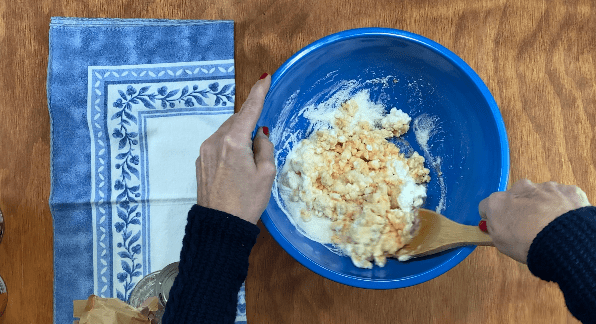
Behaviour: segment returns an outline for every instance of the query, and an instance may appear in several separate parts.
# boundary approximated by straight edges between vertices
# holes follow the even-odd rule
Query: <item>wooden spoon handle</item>
[[[460,241],[461,245],[469,245],[490,246],[495,246],[489,234],[482,231],[476,226],[466,226],[462,225],[459,229],[460,229],[460,236],[461,240]]]
[[[451,249],[461,247],[472,245],[483,246],[494,246],[493,241],[487,233],[483,232],[476,226],[459,225],[461,226],[455,231],[451,233],[451,237],[447,238],[446,236],[444,242],[435,242],[425,247],[426,251],[420,251],[408,252],[406,249],[402,254],[409,254],[415,257],[427,256]]]

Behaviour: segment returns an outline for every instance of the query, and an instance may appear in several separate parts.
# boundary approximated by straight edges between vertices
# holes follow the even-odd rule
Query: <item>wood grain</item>
[[[493,94],[502,112],[508,131],[511,149],[511,181],[525,177],[537,182],[552,180],[581,186],[592,202],[596,201],[596,139],[594,131],[596,124],[596,3],[590,1],[486,0],[416,1],[340,0],[331,1],[251,0],[192,1],[188,0],[0,0],[0,206],[6,218],[6,235],[0,246],[0,274],[8,284],[10,298],[4,323],[50,323],[52,319],[52,221],[48,205],[50,188],[49,169],[50,139],[45,87],[48,47],[48,25],[51,16],[198,19],[235,19],[237,103],[243,102],[252,84],[265,71],[271,73],[300,48],[330,33],[357,27],[379,26],[403,29],[431,38],[455,52],[479,74]],[[525,267],[500,254],[494,248],[479,248],[461,264],[437,279],[409,288],[387,291],[374,291],[348,287],[320,277],[296,262],[263,229],[252,254],[247,287],[248,320],[253,323],[577,323],[565,308],[563,296],[556,285],[534,278]]]

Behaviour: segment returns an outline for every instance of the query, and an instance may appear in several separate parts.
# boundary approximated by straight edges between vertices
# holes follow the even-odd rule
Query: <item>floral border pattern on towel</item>
[[[214,111],[223,109],[233,112],[235,89],[233,81],[234,73],[233,60],[222,61],[106,67],[89,67],[89,81],[88,118],[92,139],[93,200],[94,204],[94,263],[95,293],[101,296],[108,297],[115,295],[125,301],[139,279],[148,274],[139,257],[145,244],[140,244],[142,216],[138,201],[141,191],[139,179],[139,154],[135,150],[139,135],[131,126],[137,123],[136,116],[139,110],[168,109],[183,107],[201,107]],[[119,98],[108,103],[108,87],[121,89],[118,92]],[[112,212],[111,201],[116,197],[116,218],[111,219]],[[114,165],[120,174],[111,172],[110,160],[118,161]],[[113,148],[118,147],[118,153],[113,156],[110,152],[110,141]],[[171,84],[184,84],[176,88]],[[114,123],[118,123],[117,127],[108,127]],[[115,109],[116,113],[107,114]],[[163,85],[167,83],[171,89]],[[120,235],[119,239],[112,236]]]
[[[143,274],[140,270],[142,266],[137,256],[141,254],[141,244],[137,243],[141,235],[141,230],[131,230],[132,225],[141,225],[141,213],[138,209],[139,205],[137,199],[141,196],[139,184],[131,183],[133,175],[137,180],[141,180],[138,168],[140,157],[135,152],[139,143],[138,139],[139,133],[130,130],[137,126],[137,119],[133,113],[137,106],[143,105],[146,109],[157,109],[157,105],[163,109],[174,108],[182,105],[186,107],[203,106],[217,107],[230,105],[234,104],[235,86],[232,82],[220,87],[219,82],[215,81],[209,84],[207,88],[200,89],[198,84],[194,84],[191,91],[189,86],[185,86],[181,89],[169,90],[165,85],[155,89],[151,86],[144,86],[138,90],[132,85],[128,85],[125,91],[118,89],[119,98],[111,104],[117,111],[111,116],[110,120],[116,120],[118,127],[113,129],[111,136],[118,141],[118,153],[115,158],[118,162],[115,166],[120,172],[114,183],[113,189],[117,192],[117,214],[120,220],[114,224],[116,232],[121,235],[121,242],[117,242],[122,270],[117,275],[119,283],[123,285],[121,290],[117,288],[117,297],[122,300],[127,301],[137,281],[142,278]],[[213,103],[206,103],[210,99]]]
[[[142,251],[144,244],[140,244],[144,236],[139,229],[143,218],[138,195],[142,190],[134,180],[138,180],[138,168],[141,164],[137,152],[130,148],[137,145],[140,135],[131,128],[107,127],[109,123],[120,123],[124,125],[136,123],[138,118],[133,111],[168,110],[182,108],[204,108],[213,113],[232,112],[235,93],[233,60],[223,61],[105,67],[89,67],[88,76],[88,120],[92,144],[92,199],[94,203],[93,214],[95,294],[105,297],[116,295],[122,299],[126,300],[137,281],[150,271],[143,263],[140,254],[148,255],[147,251]],[[246,323],[245,287],[243,284],[238,295],[236,323]],[[108,83],[117,84],[119,98],[107,102],[107,87]],[[119,198],[115,207],[118,211],[113,222],[111,200],[114,196]],[[120,174],[113,173],[110,163],[113,159],[118,161]],[[177,87],[171,86],[176,80],[185,81],[186,85]],[[112,157],[110,151],[110,143],[120,151]],[[120,249],[116,254],[120,260],[113,260],[115,249]],[[112,274],[117,265],[122,270]],[[118,110],[108,116],[108,110]],[[114,239],[113,234],[121,235]],[[111,242],[117,242],[113,247]]]

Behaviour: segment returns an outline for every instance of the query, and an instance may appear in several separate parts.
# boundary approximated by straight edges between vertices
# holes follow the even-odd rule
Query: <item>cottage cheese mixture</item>
[[[399,137],[408,131],[411,118],[405,113],[393,107],[387,115],[383,105],[370,102],[368,91],[361,91],[327,116],[331,129],[317,130],[308,138],[304,139],[289,153],[279,179],[280,191],[297,225],[321,243],[332,243],[351,258],[355,266],[362,268],[372,268],[372,262],[382,267],[386,264],[387,257],[395,256],[396,252],[411,240],[417,224],[417,208],[421,206],[426,195],[426,184],[430,179],[429,170],[423,166],[425,159],[416,152],[408,158],[393,144],[387,141],[388,138]],[[308,117],[312,121],[322,116]]]

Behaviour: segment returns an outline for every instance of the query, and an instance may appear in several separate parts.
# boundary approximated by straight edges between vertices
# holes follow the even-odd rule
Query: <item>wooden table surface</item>
[[[243,103],[252,84],[264,72],[272,73],[297,50],[328,34],[351,28],[370,26],[391,27],[417,33],[441,43],[465,60],[484,80],[500,107],[508,132],[511,150],[511,181],[525,177],[537,182],[552,180],[577,185],[584,189],[592,202],[596,201],[596,108],[596,47],[596,3],[590,1],[486,0],[416,1],[342,0],[203,0],[0,0],[0,207],[6,219],[6,234],[0,246],[0,273],[9,287],[9,301],[4,323],[51,323],[53,283],[52,220],[48,204],[50,189],[50,127],[45,88],[47,63],[49,21],[51,16],[196,19],[229,19],[235,21],[237,103]],[[565,307],[563,296],[556,285],[534,278],[525,266],[512,261],[492,248],[478,248],[462,263],[447,273],[429,282],[405,289],[377,291],[348,287],[320,277],[298,263],[283,250],[261,225],[262,231],[251,257],[246,296],[248,323],[577,323]]]

